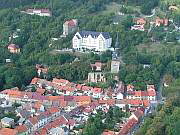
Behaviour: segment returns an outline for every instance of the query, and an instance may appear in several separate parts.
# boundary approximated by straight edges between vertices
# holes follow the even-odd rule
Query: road
[[[150,15],[145,15],[140,12],[141,16],[141,17],[145,18],[149,18],[154,16],[156,14],[156,10],[155,7],[152,11],[152,14]]]

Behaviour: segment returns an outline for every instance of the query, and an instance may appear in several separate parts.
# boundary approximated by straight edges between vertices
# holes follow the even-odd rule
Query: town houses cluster
[[[16,122],[13,118],[4,117],[1,121],[1,125],[0,134],[9,133],[12,135],[26,135],[30,134],[37,135],[67,135],[72,133],[77,134],[81,132],[81,130],[76,130],[76,127],[83,124],[88,120],[89,116],[97,114],[97,110],[101,110],[106,113],[110,107],[119,107],[123,111],[127,111],[133,114],[125,121],[119,125],[120,130],[117,132],[105,130],[102,135],[115,135],[113,134],[124,135],[129,134],[132,130],[141,120],[143,116],[147,114],[151,107],[151,105],[156,99],[156,93],[154,85],[147,85],[147,90],[143,91],[135,90],[134,86],[132,85],[125,86],[121,81],[115,88],[110,90],[101,88],[88,86],[84,84],[77,84],[64,79],[53,78],[51,82],[45,79],[35,78],[32,79],[32,80],[26,91],[22,91],[17,88],[7,89],[0,92],[0,98],[1,102],[0,106],[4,109],[11,107],[15,104],[19,104],[19,106],[13,111],[19,119]]]

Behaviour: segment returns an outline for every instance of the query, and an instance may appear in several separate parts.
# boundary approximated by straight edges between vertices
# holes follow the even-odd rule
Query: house
[[[101,32],[85,31],[80,31],[82,32],[77,32],[74,36],[72,40],[73,49],[78,50],[86,49],[98,51],[105,51],[109,49],[110,49],[112,41],[112,38],[111,38],[109,33],[107,32]]]
[[[133,113],[132,114],[129,118],[127,122],[126,124],[125,122],[125,124],[121,129],[118,135],[131,135],[132,132],[136,125],[137,124],[140,122],[144,114],[144,112],[140,110],[138,110]]]
[[[116,132],[108,130],[106,130],[100,135],[117,135]]]
[[[25,125],[22,125],[18,126],[14,129],[18,131],[18,135],[28,135],[28,130],[26,126]]]
[[[176,6],[169,6],[169,8],[167,9],[174,11],[178,10],[179,8]]]
[[[20,53],[20,47],[17,45],[13,44],[9,44],[8,47],[9,52],[12,53]]]
[[[14,119],[6,117],[2,118],[1,121],[2,127],[10,127],[14,126]]]
[[[74,19],[66,21],[63,25],[63,35],[67,36],[67,35],[72,33],[76,31],[77,30],[78,22],[76,19]]]
[[[0,98],[0,107],[4,108],[7,107],[11,107],[12,106],[12,102],[10,102],[4,98]]]
[[[146,99],[152,101],[156,100],[156,94],[155,90],[149,90],[145,91],[131,91],[127,92],[126,98],[129,99],[136,99],[145,100]]]
[[[38,120],[36,116],[32,117],[31,117],[24,123],[28,123],[28,122],[33,126],[30,126],[31,130],[31,132],[32,132],[38,129],[39,128],[38,125]]]
[[[18,131],[14,129],[6,128],[1,128],[0,131],[0,135],[18,135]]]
[[[69,130],[62,127],[57,127],[55,128],[51,128],[49,131],[48,135],[68,135],[69,132],[67,131]]]
[[[146,23],[146,22],[145,18],[136,18],[135,21],[137,25],[145,25]]]
[[[70,83],[68,80],[62,79],[53,78],[52,83],[57,84],[62,86],[66,86],[69,82]]]
[[[23,13],[25,13],[31,15],[45,16],[49,16],[47,17],[51,16],[51,11],[48,9],[28,9],[24,11],[20,11]]]
[[[45,125],[46,123],[47,125],[48,119],[46,116],[47,115],[44,115],[43,113],[37,116],[38,122],[38,128],[39,128]]]
[[[127,86],[127,91],[134,91],[134,86],[130,84],[128,85]]]
[[[133,25],[132,27],[131,25],[131,30],[135,30],[144,31],[145,29],[144,30],[144,25]]]
[[[41,75],[42,74],[47,74],[48,72],[48,68],[45,66],[41,64],[36,64],[36,68],[39,78]]]
[[[100,98],[103,91],[102,92],[102,88],[94,88],[91,90],[93,95],[91,96],[94,98]]]
[[[167,26],[168,24],[168,19],[160,19],[159,17],[157,18],[156,18],[155,22],[155,26],[159,26],[162,25]]]
[[[47,110],[51,113],[51,118],[54,119],[60,115],[61,109],[60,109],[56,107],[53,107]]]
[[[95,83],[100,82],[106,82],[106,80],[105,73],[101,72],[92,72],[88,73],[88,82],[97,82]]]
[[[133,129],[138,122],[135,118],[131,118],[133,119],[129,119],[127,123],[123,126],[118,134],[119,135],[131,135],[131,133]]]
[[[116,94],[115,93],[112,97],[115,99],[119,99],[118,100],[124,99],[124,95],[120,92]]]
[[[74,96],[74,99],[77,104],[77,106],[86,105],[90,103],[91,103],[91,97],[89,96]]]
[[[144,114],[144,112],[140,110],[136,110],[138,111],[133,112],[131,116],[128,118],[130,119],[134,118],[135,119],[139,122],[142,118]]]
[[[103,66],[105,65],[105,64],[99,61],[96,61],[95,64],[90,64],[90,65],[92,69],[92,71],[101,71]]]

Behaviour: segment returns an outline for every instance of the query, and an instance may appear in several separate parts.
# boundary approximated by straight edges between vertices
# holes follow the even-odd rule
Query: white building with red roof
[[[67,36],[68,35],[76,31],[77,30],[78,22],[76,19],[74,19],[66,21],[63,25],[63,35]]]
[[[8,47],[9,52],[12,53],[20,53],[20,47],[18,45],[14,44],[9,44]]]
[[[144,91],[139,90],[137,91],[133,89],[131,89],[127,87],[127,91],[126,96],[127,99],[133,99],[144,100],[155,101],[156,99],[156,94],[157,96],[154,85],[147,85],[147,89],[148,90]]]
[[[47,17],[51,16],[51,11],[48,9],[37,9],[33,8],[35,9],[28,9],[24,11],[20,11],[23,13],[29,14],[32,15],[45,16],[49,16]]]

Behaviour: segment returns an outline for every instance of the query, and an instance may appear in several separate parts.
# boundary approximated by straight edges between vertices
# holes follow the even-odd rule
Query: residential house
[[[138,124],[141,120],[144,114],[145,113],[140,110],[138,110],[133,113],[132,114],[129,118],[127,122],[126,124],[125,122],[125,124],[121,129],[118,135],[131,135],[133,131],[134,127],[135,129],[136,124]]]
[[[114,131],[106,130],[100,135],[116,135],[118,134]]]
[[[0,107],[4,108],[7,107],[11,107],[12,106],[12,102],[10,102],[4,98],[0,98]]]
[[[145,29],[144,30],[144,25],[133,25],[132,27],[131,25],[131,30],[135,30],[144,31]]]
[[[111,38],[109,33],[107,32],[100,32],[84,31],[80,31],[82,32],[77,32],[74,36],[72,40],[73,49],[78,50],[86,49],[98,51],[105,51],[109,49],[110,49],[112,41],[112,38]]]
[[[120,92],[116,94],[113,94],[112,97],[114,99],[118,99],[119,100],[124,99],[124,95]]]
[[[169,21],[167,20],[169,19],[160,19],[159,17],[157,18],[156,18],[155,22],[155,26],[159,26],[162,25],[167,26]]]
[[[47,125],[48,119],[46,116],[47,115],[44,115],[43,113],[37,116],[38,122],[38,128],[39,128],[45,125],[46,123]]]
[[[47,110],[51,113],[51,118],[54,119],[60,115],[61,109],[60,109],[56,107],[53,107]]]
[[[57,84],[62,86],[66,86],[69,82],[70,83],[68,80],[62,79],[53,78],[52,83]]]
[[[156,100],[156,92],[153,90],[150,90],[146,91],[131,91],[127,92],[126,98],[129,99],[133,99],[146,100],[146,99],[152,101]]]
[[[89,96],[74,96],[74,99],[77,104],[77,106],[86,105],[90,103],[91,103],[91,97]]]
[[[38,128],[39,124],[38,126],[38,120],[36,116],[32,117],[31,117],[24,123],[28,123],[29,122],[32,126],[30,128],[31,130],[30,131],[32,132],[38,129],[39,127]],[[28,126],[27,125],[27,127],[28,127]]]
[[[18,131],[18,135],[28,135],[28,130],[26,126],[25,125],[22,125],[18,126],[14,129]]]
[[[48,135],[68,135],[69,134],[68,129],[61,127],[54,127],[56,128],[51,128],[48,133]]]
[[[0,135],[18,135],[18,131],[14,129],[6,128],[1,128],[0,131]]]
[[[9,44],[8,47],[9,52],[12,53],[20,53],[20,47],[17,45],[13,44]]]
[[[128,118],[130,119],[134,118],[135,119],[138,121],[142,121],[141,120],[144,114],[144,112],[140,110],[136,110],[138,111],[133,112],[131,116]]]
[[[146,18],[136,18],[135,21],[137,25],[145,25],[147,23],[145,19]]]
[[[100,98],[103,91],[102,92],[102,88],[95,88],[97,87],[94,88],[90,91],[92,91],[92,97],[98,99],[96,98]]]
[[[103,67],[105,64],[99,61],[96,61],[95,64],[90,64],[90,65],[92,69],[92,71],[101,71]]]
[[[48,68],[45,66],[41,64],[36,64],[36,68],[39,78],[41,75],[42,74],[47,74],[48,72]]]
[[[66,21],[63,25],[63,35],[67,36],[67,35],[72,33],[76,31],[77,30],[78,22],[76,19],[74,19]]]
[[[129,119],[127,123],[122,127],[118,135],[131,135],[131,134],[133,130],[133,129],[138,122],[135,118],[131,118],[133,119]]]
[[[32,15],[45,16],[49,16],[47,17],[51,16],[51,11],[48,9],[28,9],[24,11],[20,11],[23,13],[29,14]]]
[[[1,121],[2,127],[10,127],[14,126],[14,119],[6,117],[2,118]]]
[[[176,6],[172,6],[174,5],[168,7],[170,8],[167,9],[174,11],[178,10],[179,8]]]

